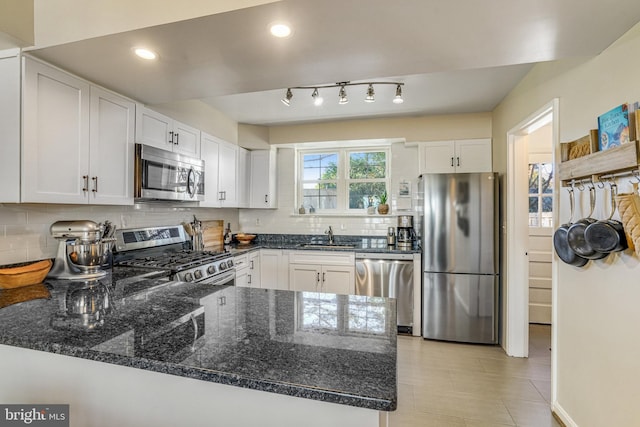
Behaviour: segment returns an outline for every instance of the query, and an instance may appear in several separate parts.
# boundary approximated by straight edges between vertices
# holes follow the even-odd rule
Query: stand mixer
[[[52,268],[47,276],[48,278],[78,280],[83,280],[99,278],[107,274],[101,267],[108,261],[115,238],[104,236],[105,226],[88,220],[79,220],[77,221],[58,221],[51,225],[50,230],[51,235],[59,241],[58,252]]]

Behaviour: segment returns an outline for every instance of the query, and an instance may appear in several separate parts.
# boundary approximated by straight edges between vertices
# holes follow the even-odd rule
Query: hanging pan
[[[553,238],[554,248],[559,258],[566,263],[578,267],[582,267],[587,264],[588,259],[577,255],[571,248],[568,243],[567,235],[573,219],[574,211],[574,192],[573,183],[568,189],[570,201],[570,217],[568,223],[561,225],[554,233]]]
[[[611,191],[611,211],[610,215],[607,219],[598,221],[587,226],[584,233],[586,242],[594,249],[599,252],[616,252],[624,250],[628,247],[627,241],[622,223],[612,218],[617,208],[616,200],[617,190],[617,185],[612,181],[609,183]]]
[[[598,221],[592,217],[595,206],[595,187],[592,182],[589,186],[589,191],[590,211],[588,216],[577,221],[569,227],[567,234],[568,243],[572,250],[578,255],[584,258],[595,260],[604,258],[609,254],[606,252],[600,252],[593,248],[585,239],[585,231],[588,226]]]

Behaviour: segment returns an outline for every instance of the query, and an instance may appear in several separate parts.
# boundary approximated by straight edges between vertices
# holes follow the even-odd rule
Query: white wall
[[[219,209],[193,208],[177,206],[169,207],[150,203],[131,206],[103,206],[24,204],[0,204],[0,265],[55,257],[59,243],[50,236],[49,228],[52,223],[61,220],[92,220],[98,222],[109,220],[119,228],[127,228],[158,225],[173,225],[192,221],[195,214],[199,220],[223,220],[231,223],[232,230],[238,230],[238,209]]]
[[[638,278],[640,266],[636,257],[627,251],[619,255],[613,255],[602,261],[590,262],[586,268],[578,269],[557,261],[556,317],[553,331],[557,344],[553,350],[557,365],[557,389],[555,407],[568,424],[584,427],[637,425],[640,415],[638,384],[640,380],[640,341],[638,337],[640,289]],[[555,98],[559,98],[559,125],[561,141],[571,141],[587,134],[590,129],[597,127],[597,116],[619,104],[640,100],[640,87],[637,83],[640,64],[640,23],[597,57],[538,64],[493,112],[494,166],[502,173],[506,172],[507,132],[528,116]],[[568,218],[568,197],[561,194],[559,218]],[[628,180],[620,180],[621,190],[629,190]],[[600,202],[595,212],[598,217],[605,213]]]

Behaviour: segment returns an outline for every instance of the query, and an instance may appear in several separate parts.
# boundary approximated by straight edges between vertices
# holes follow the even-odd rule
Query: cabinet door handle
[[[317,272],[317,283],[321,282],[320,281],[320,274],[321,273]]]
[[[252,259],[250,262],[250,269],[252,269],[253,271],[254,267],[254,262]]]
[[[457,165],[459,168],[460,164],[460,159],[461,158],[457,157]]]
[[[265,204],[268,204],[268,195],[265,195],[265,201],[264,199]]]
[[[169,143],[174,144],[174,132],[172,131],[169,132],[170,140],[169,138]]]
[[[88,178],[89,178],[88,175],[83,175],[82,178],[84,183],[82,191],[84,192],[88,192],[88,185],[89,187]]]
[[[247,284],[251,284],[252,283],[251,278],[251,274],[249,274],[247,275],[248,279]]]
[[[323,272],[322,275],[322,281],[324,284],[325,280],[325,272]]]
[[[92,179],[94,187],[92,191],[93,193],[97,193],[98,191],[98,178],[97,176],[93,176]]]
[[[176,140],[175,145],[178,145],[179,143],[179,133],[176,133],[175,136],[176,136]]]
[[[454,157],[451,157],[451,167],[454,167]]]

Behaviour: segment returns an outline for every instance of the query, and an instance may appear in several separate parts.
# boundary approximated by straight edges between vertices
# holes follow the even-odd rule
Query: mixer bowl
[[[70,263],[75,267],[86,272],[93,272],[99,270],[101,266],[105,264],[108,260],[113,242],[79,243],[75,242],[67,244],[67,253]]]

